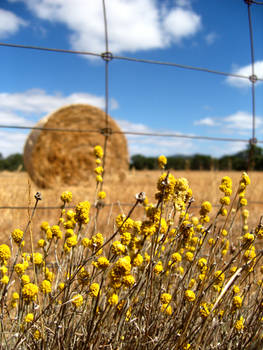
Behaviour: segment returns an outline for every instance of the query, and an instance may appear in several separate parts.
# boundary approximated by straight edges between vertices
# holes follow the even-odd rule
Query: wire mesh
[[[249,37],[251,60],[251,74],[249,76],[216,70],[208,69],[208,68],[163,61],[132,57],[116,55],[110,51],[108,31],[107,10],[106,1],[102,0],[102,7],[104,27],[105,52],[101,53],[96,52],[62,49],[12,43],[0,42],[0,47],[32,50],[53,53],[85,55],[96,57],[104,60],[105,66],[105,77],[104,81],[105,97],[105,128],[99,129],[85,129],[49,128],[32,126],[12,125],[5,125],[1,124],[0,128],[34,130],[39,130],[47,132],[93,133],[99,133],[104,135],[104,145],[103,168],[106,169],[107,145],[111,134],[116,134],[121,133],[127,135],[149,136],[158,137],[180,138],[229,142],[242,142],[250,145],[254,145],[258,143],[263,143],[263,140],[256,140],[256,103],[255,86],[258,81],[263,81],[263,78],[260,78],[255,75],[255,58],[253,38],[253,33],[251,5],[263,5],[263,1],[249,0],[244,0],[245,5],[247,5],[248,13],[248,19]],[[129,61],[135,63],[139,63],[165,66],[169,67],[194,71],[249,80],[251,87],[252,130],[251,137],[252,138],[248,139],[221,137],[217,137],[197,135],[192,135],[171,133],[151,132],[120,131],[109,130],[109,66],[112,59],[116,60]],[[24,207],[12,206],[0,206],[0,209],[14,209],[18,210],[29,209],[28,206]],[[249,152],[248,170],[250,167],[253,156],[253,147],[251,147],[251,152]],[[39,207],[36,209],[59,209],[60,207],[52,206],[47,207]],[[252,204],[263,204],[263,202],[249,202]],[[133,205],[128,203],[121,203],[122,206],[129,205]],[[116,203],[110,203],[105,206],[116,205]],[[101,190],[103,185],[102,181]]]

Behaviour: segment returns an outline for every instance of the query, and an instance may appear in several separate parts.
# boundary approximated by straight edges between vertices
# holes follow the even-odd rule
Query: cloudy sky
[[[157,132],[245,139],[251,138],[252,115],[251,90],[249,80],[166,66],[132,62],[115,59],[109,63],[109,86],[110,114],[125,131]],[[244,0],[105,0],[108,20],[109,49],[115,55],[177,63],[247,76],[251,75],[251,58],[249,42],[248,13]],[[104,108],[105,72],[103,59],[94,57],[11,48],[0,46],[1,65],[0,114],[0,125],[30,126],[49,113],[66,104],[85,102]],[[105,51],[102,0],[0,0],[0,42],[94,52],[99,54]],[[167,155],[203,153],[217,156],[235,152],[246,147],[242,142],[216,142],[174,138],[128,136],[130,154],[158,155],[162,153]],[[263,79],[263,6],[252,4],[251,9],[254,36],[255,58],[255,74]],[[22,151],[28,131],[0,128],[0,152],[4,155]],[[263,83],[259,81],[255,84],[256,98],[256,137],[263,141]]]

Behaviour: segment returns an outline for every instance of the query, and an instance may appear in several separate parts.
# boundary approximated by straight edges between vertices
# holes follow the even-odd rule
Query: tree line
[[[261,171],[263,170],[263,149],[255,145],[251,145],[243,151],[238,152],[232,155],[226,155],[219,158],[216,158],[209,155],[197,154],[190,156],[176,155],[167,157],[167,169],[184,170],[233,170],[242,171],[247,169]],[[19,153],[12,154],[4,158],[0,152],[0,171],[6,170],[10,171],[25,170],[24,168],[23,155]],[[138,170],[142,170],[146,169],[153,170],[158,169],[158,157],[149,157],[139,154],[131,156],[130,164],[130,168],[134,168]]]
[[[250,145],[247,149],[236,153],[232,155],[226,155],[219,158],[216,158],[209,155],[195,154],[191,156],[184,156],[180,155],[168,156],[166,169],[185,170],[233,170],[242,171],[247,169],[260,171],[263,170],[263,149],[254,145]],[[151,170],[158,169],[158,157],[149,157],[138,154],[131,156],[130,167],[139,170],[147,169]]]

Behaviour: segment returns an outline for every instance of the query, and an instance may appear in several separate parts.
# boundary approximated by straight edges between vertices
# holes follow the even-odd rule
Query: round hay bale
[[[105,135],[98,133],[90,133],[38,130],[32,130],[27,139],[24,149],[24,162],[26,170],[34,182],[40,187],[44,188],[53,187],[58,184],[75,185],[87,181],[88,175],[93,171],[96,166],[95,159],[93,152],[93,147],[97,145],[104,146]],[[98,108],[90,105],[82,104],[75,104],[63,107],[42,119],[37,123],[36,127],[85,130],[99,130],[105,128],[105,112]],[[107,148],[105,172],[109,173],[114,172],[119,172],[121,169],[128,170],[128,150],[125,136],[120,129],[114,120],[109,115],[108,120],[108,127],[121,133],[109,135]]]

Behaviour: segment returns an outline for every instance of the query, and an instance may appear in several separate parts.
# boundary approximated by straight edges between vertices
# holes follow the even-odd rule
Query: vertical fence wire
[[[252,110],[252,137],[250,141],[250,145],[248,161],[248,168],[247,170],[253,169],[254,164],[255,146],[257,142],[256,137],[256,115],[255,94],[255,85],[257,81],[257,77],[255,74],[255,55],[254,50],[253,29],[252,23],[251,4],[251,0],[244,0],[247,5],[248,16],[249,38],[250,45],[251,65],[251,75],[249,78],[251,86],[251,96],[252,102],[251,106]]]
[[[105,66],[105,119],[104,140],[104,150],[103,161],[102,165],[104,170],[103,174],[105,174],[107,152],[108,140],[110,136],[109,129],[109,63],[111,58],[110,57],[109,46],[108,31],[108,27],[107,14],[105,0],[102,0],[103,13],[104,29],[105,51],[102,55],[103,60],[104,58]],[[100,187],[101,191],[103,187],[103,182],[102,182]],[[104,180],[104,175],[103,178]]]

